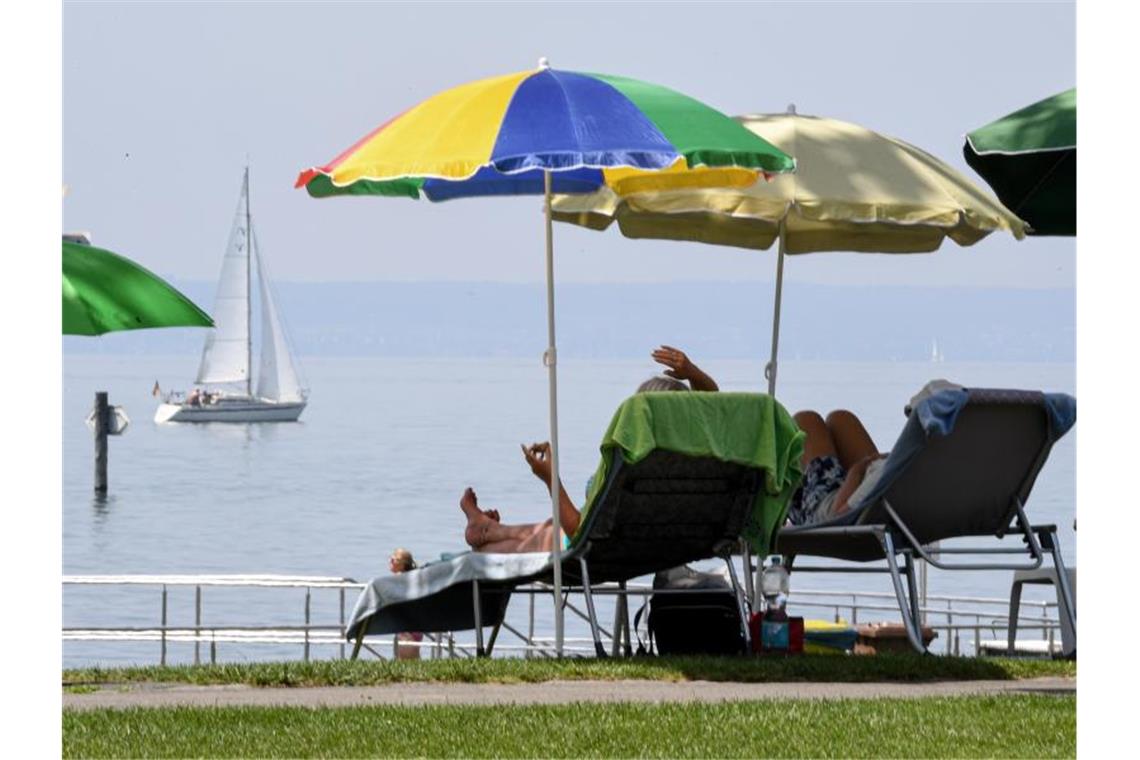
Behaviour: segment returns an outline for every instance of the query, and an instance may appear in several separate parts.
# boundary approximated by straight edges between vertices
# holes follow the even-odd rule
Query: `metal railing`
[[[305,662],[310,659],[311,647],[315,645],[337,645],[341,659],[345,657],[345,607],[347,590],[359,591],[365,586],[351,578],[318,576],[255,575],[85,575],[63,576],[63,586],[143,586],[160,589],[158,626],[89,626],[63,627],[63,641],[136,642],[155,641],[160,643],[160,664],[166,665],[169,643],[194,643],[194,664],[201,664],[201,644],[208,644],[211,665],[217,662],[217,645],[221,643],[270,644],[300,644]],[[252,626],[203,623],[203,589],[212,587],[247,588],[304,589],[303,623],[299,625]],[[194,626],[170,626],[169,594],[171,587],[194,587]],[[312,598],[314,590],[337,592],[339,616],[336,623],[314,624],[312,620]]]
[[[990,633],[990,640],[1000,640],[996,634],[1007,632],[1010,624],[1008,598],[957,596],[927,594],[920,608],[923,625],[943,634],[945,655],[962,655],[962,635],[972,636],[972,655],[981,654],[984,632]],[[843,621],[853,626],[866,621],[865,612],[884,613],[897,619],[899,609],[894,594],[883,592],[850,592],[798,590],[792,589],[788,604],[795,608],[830,611],[836,622]],[[1040,630],[1048,652],[1059,652],[1060,626],[1057,603],[1053,601],[1036,601],[1022,600],[1018,618],[1018,630]]]
[[[298,645],[304,662],[310,660],[312,647],[336,647],[338,659],[347,657],[345,633],[346,591],[359,592],[366,585],[345,577],[266,575],[79,575],[63,577],[64,586],[152,587],[158,590],[157,625],[129,626],[120,625],[63,627],[64,642],[159,643],[159,663],[167,664],[169,644],[194,644],[193,663],[202,663],[201,646],[209,645],[209,663],[216,664],[219,644],[264,645]],[[983,641],[999,641],[997,634],[1008,630],[1008,598],[928,595],[921,611],[925,625],[944,635],[944,653],[960,656],[972,635],[972,655],[981,653]],[[305,589],[299,625],[240,625],[203,621],[204,589],[219,587],[254,589]],[[853,626],[874,620],[899,620],[899,610],[893,593],[793,589],[789,599],[789,609],[816,617],[829,613],[836,622],[843,621]],[[514,593],[528,598],[525,631],[504,620],[501,630],[513,639],[512,643],[503,642],[494,647],[497,652],[518,653],[527,658],[554,656],[554,637],[536,635],[536,597],[552,596],[552,586],[536,583],[518,587]],[[421,641],[400,640],[395,636],[367,637],[361,649],[385,659],[384,649],[396,657],[398,648],[418,648],[430,658],[475,656],[476,642],[457,639],[453,633],[425,634]],[[595,596],[615,596],[613,627],[599,627],[615,655],[632,643],[628,598],[648,599],[654,592],[650,584],[627,584],[623,592],[615,583],[594,586]],[[1018,629],[1041,630],[1046,652],[1054,652],[1060,637],[1056,603],[1022,600]],[[173,586],[194,588],[194,625],[171,625],[170,590]],[[337,619],[314,623],[312,611],[313,592],[337,595]],[[593,655],[593,638],[566,637],[564,651],[572,655]],[[588,616],[565,596],[564,610],[585,621]]]

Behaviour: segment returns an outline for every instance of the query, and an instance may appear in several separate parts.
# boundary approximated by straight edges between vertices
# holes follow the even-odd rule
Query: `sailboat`
[[[268,281],[262,253],[252,226],[249,195],[249,170],[246,166],[240,196],[223,262],[213,315],[215,327],[207,336],[194,388],[191,393],[175,392],[167,394],[155,414],[155,422],[251,422],[296,421],[307,404],[307,392],[302,386]],[[252,332],[251,295],[255,261],[260,294],[262,335],[259,373],[255,393],[252,374]]]
[[[937,339],[932,339],[931,363],[940,363],[944,361],[944,357],[938,346]]]

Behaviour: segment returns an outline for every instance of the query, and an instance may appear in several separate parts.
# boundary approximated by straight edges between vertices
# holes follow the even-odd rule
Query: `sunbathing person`
[[[788,522],[793,525],[804,525],[826,521],[843,513],[856,495],[860,500],[877,482],[886,453],[880,453],[861,421],[851,411],[835,410],[824,419],[815,411],[801,411],[793,415],[795,422],[806,434],[802,463],[804,474],[802,484],[793,494],[788,511]]]
[[[551,551],[553,547],[553,518],[540,523],[514,524],[502,524],[497,509],[483,510],[479,508],[476,493],[468,486],[460,500],[460,507],[468,519],[464,540],[476,551],[494,553],[534,552]],[[523,455],[534,474],[551,490],[550,443],[544,442],[522,447]],[[559,482],[559,515],[561,532],[562,548],[569,548],[569,538],[577,530],[581,515]]]
[[[788,513],[788,522],[799,525],[825,521],[841,514],[856,495],[860,500],[877,482],[886,454],[879,451],[860,420],[851,411],[835,410],[825,419],[815,411],[802,411],[794,415],[795,422],[807,435],[802,461],[804,477],[801,487],[793,494]],[[692,363],[683,352],[669,346],[662,346],[651,354],[656,361],[671,368],[664,373],[669,377],[651,378],[639,387],[638,391],[687,390],[682,380],[687,380],[692,390],[718,391],[716,382]]]
[[[788,522],[794,526],[822,522],[840,515],[852,504],[859,504],[879,481],[889,452],[879,452],[862,423],[853,413],[843,410],[830,412],[826,420],[814,411],[802,411],[794,415],[795,422],[807,435],[803,457],[804,478],[800,488],[793,494],[788,513]],[[904,408],[904,415],[908,416],[920,403],[943,391],[964,390],[963,386],[944,379],[936,379],[925,384],[910,400]]]
[[[689,359],[683,351],[663,344],[651,353],[651,357],[657,362],[669,368],[664,371],[665,377],[657,376],[646,381],[640,385],[637,392],[652,391],[686,390],[714,392],[719,389],[716,382]],[[688,387],[684,381],[688,382]]]
[[[420,632],[401,632],[396,634],[394,641],[395,657],[400,660],[415,659],[420,659],[420,648],[418,644],[422,641],[424,635]],[[411,553],[406,548],[396,548],[389,558],[389,567],[392,573],[399,574],[416,569],[417,565]]]
[[[551,551],[553,547],[553,518],[540,523],[503,524],[497,509],[484,510],[479,507],[476,493],[468,486],[460,500],[460,507],[467,518],[465,540],[475,551],[501,553]],[[653,359],[668,368],[663,375],[648,379],[639,386],[637,392],[682,390],[715,391],[719,388],[714,380],[693,363],[682,350],[663,345],[650,354]],[[533,473],[551,490],[550,443],[544,442],[522,447],[523,454]],[[580,522],[580,514],[560,482],[559,513],[562,547],[566,549]]]

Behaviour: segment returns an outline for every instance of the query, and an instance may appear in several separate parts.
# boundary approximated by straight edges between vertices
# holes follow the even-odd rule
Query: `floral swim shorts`
[[[788,521],[794,525],[806,525],[826,521],[831,515],[836,496],[848,473],[835,456],[826,455],[812,459],[808,464],[801,487],[794,492],[788,509]]]

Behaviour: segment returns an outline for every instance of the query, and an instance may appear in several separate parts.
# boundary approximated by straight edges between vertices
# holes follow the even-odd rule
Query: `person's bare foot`
[[[463,493],[459,502],[459,506],[469,520],[476,519],[484,513],[478,508],[477,495],[471,487],[467,487]]]
[[[467,517],[468,521],[465,531],[465,542],[475,549],[487,542],[486,532],[492,520],[491,516],[478,508],[477,497],[472,488],[467,487],[461,497],[459,504],[461,509]]]

